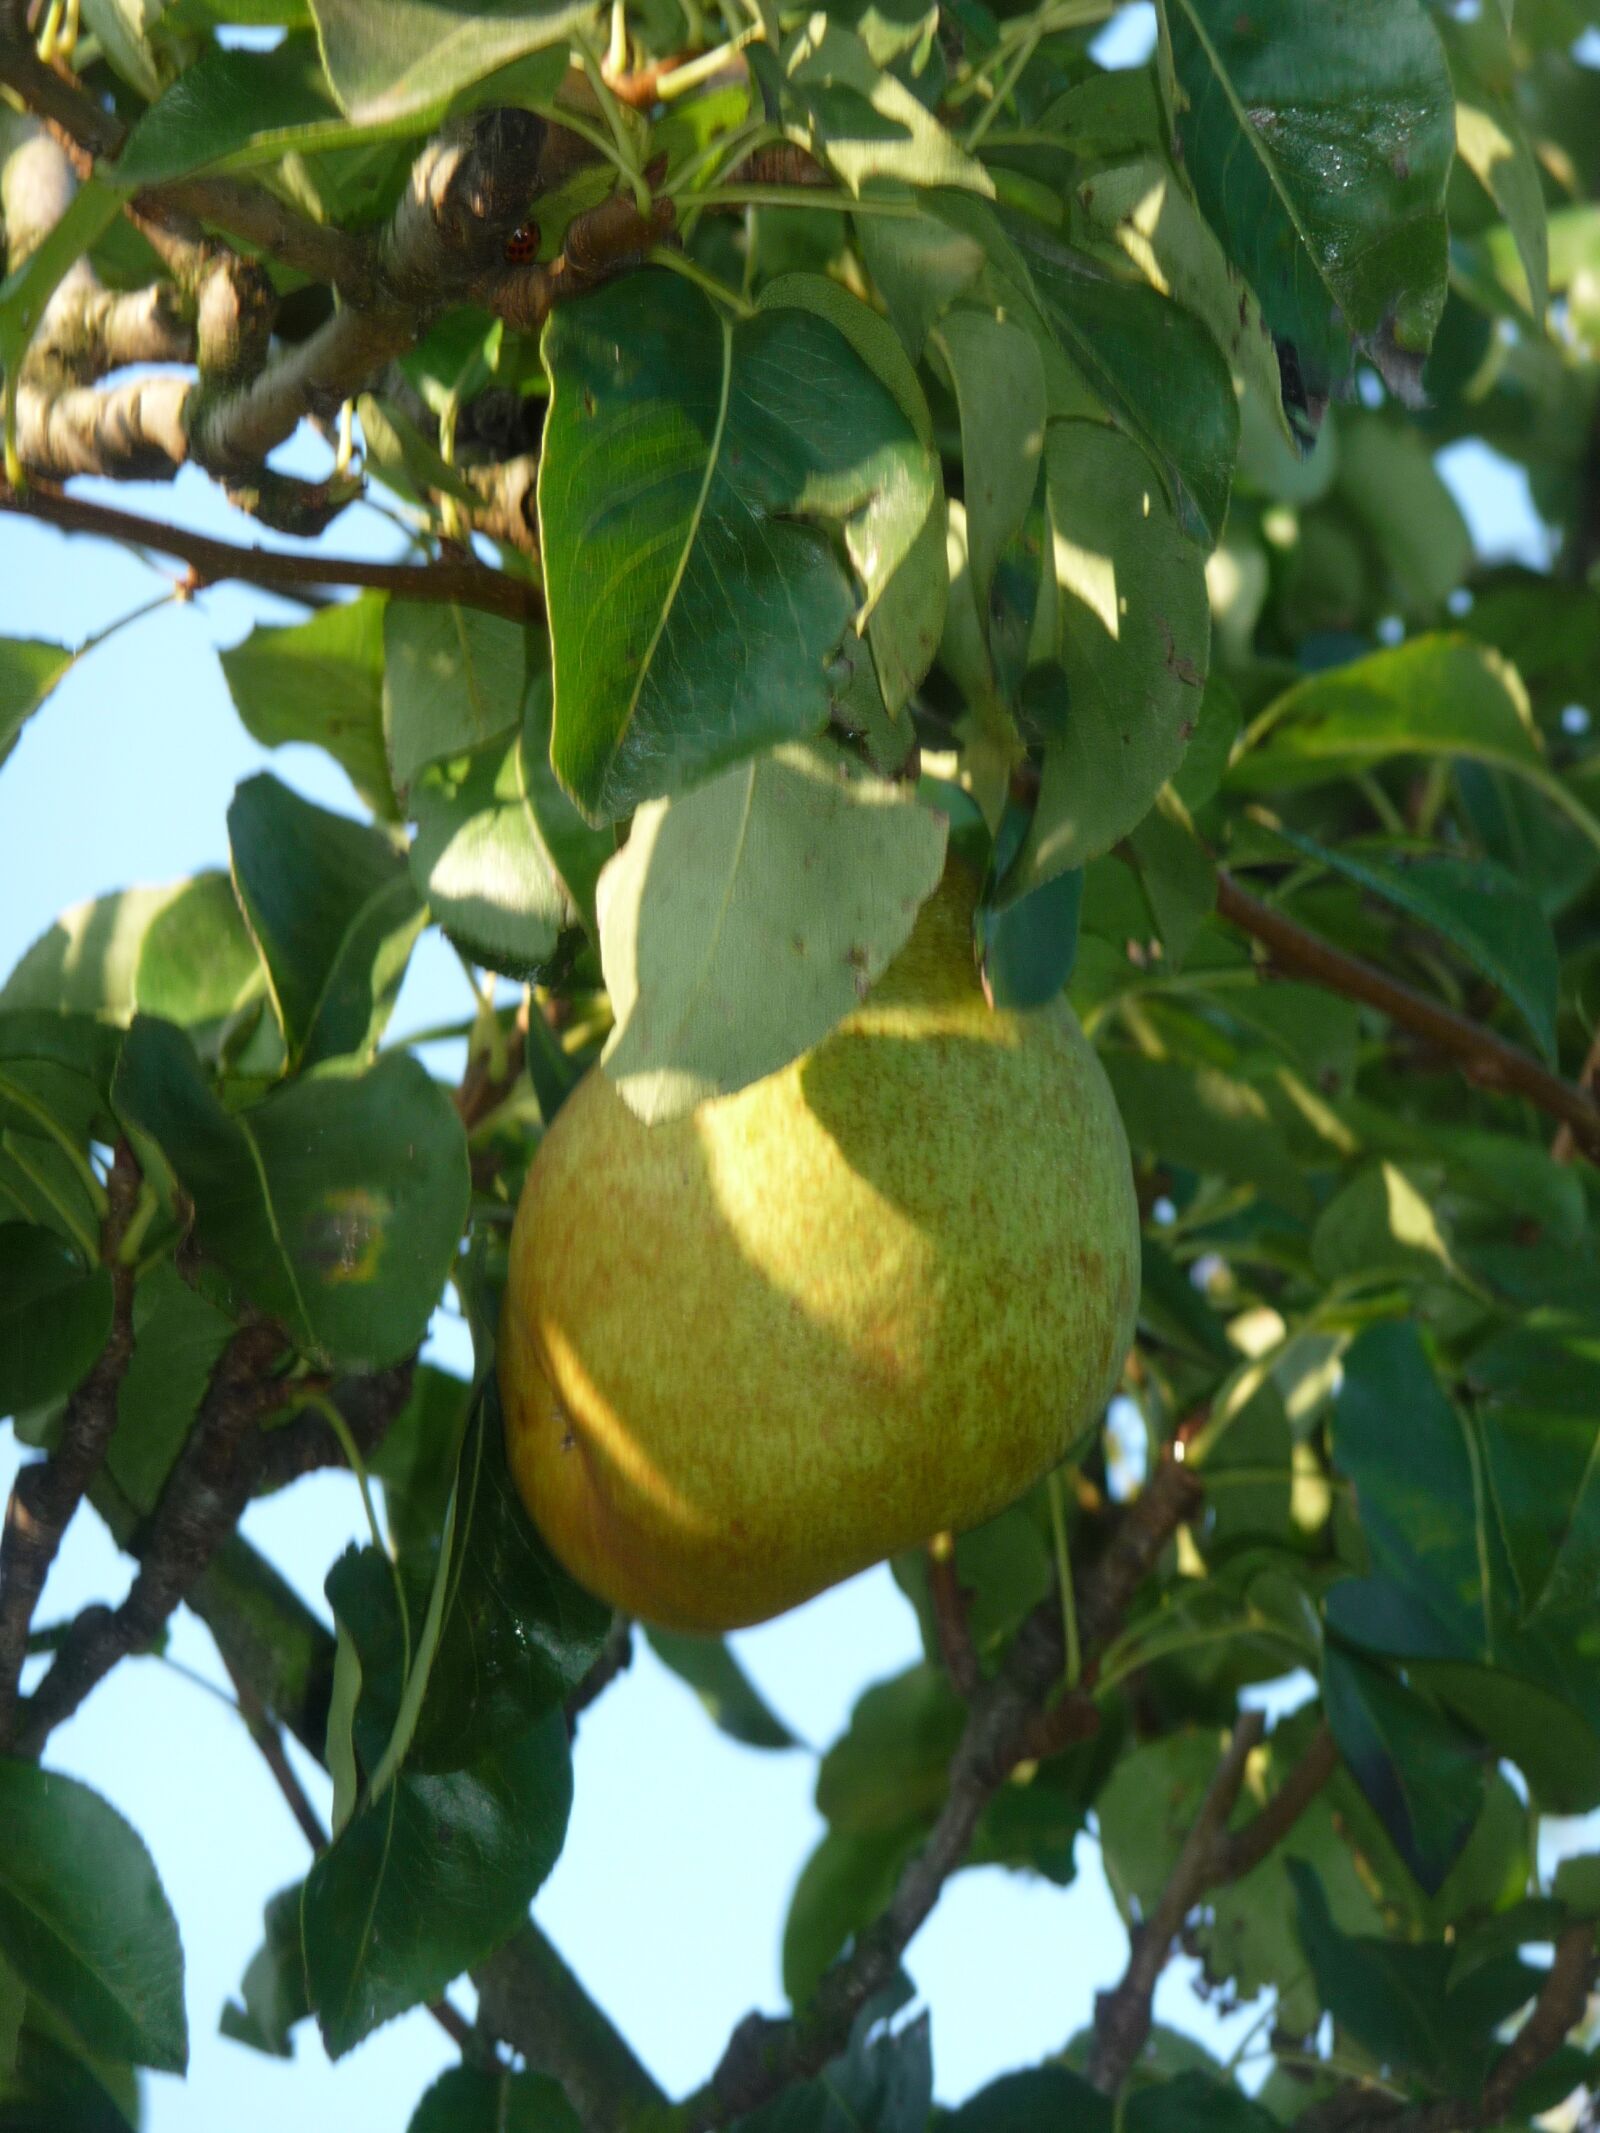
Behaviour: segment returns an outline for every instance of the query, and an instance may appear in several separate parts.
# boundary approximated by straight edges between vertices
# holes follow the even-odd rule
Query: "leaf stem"
[[[1068,1692],[1076,1691],[1081,1683],[1082,1657],[1072,1567],[1059,1468],[1052,1470],[1046,1479],[1061,1603],[1064,1652],[1064,1679]]]

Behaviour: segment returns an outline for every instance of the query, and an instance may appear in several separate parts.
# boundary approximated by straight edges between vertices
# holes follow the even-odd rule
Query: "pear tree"
[[[82,880],[0,982],[0,1407],[13,1482],[0,1541],[0,2133],[153,2133],[202,2016],[248,2053],[345,2055],[397,2017],[443,2029],[455,2062],[415,2103],[410,2133],[1459,2133],[1600,2124],[1600,1297],[1600,11],[1592,0],[838,0],[0,0],[0,324],[6,537],[87,582],[108,545],[150,564],[155,597],[59,640],[0,597],[0,820],[37,812],[32,766],[69,673],[114,692],[152,614],[182,614],[181,700],[208,685],[214,588],[247,588],[254,620],[220,670],[256,765],[207,828],[216,864],[139,885]],[[869,1686],[815,1768],[822,1833],[772,1931],[787,2000],[739,2023],[695,2086],[670,2093],[530,1913],[567,1836],[575,1734],[647,1643],[751,1756],[802,1751],[723,1633],[887,1558],[917,1663]],[[307,1841],[243,1977],[199,1975],[145,1842],[105,1790],[60,1767],[59,1728],[188,1619]],[[982,1865],[1055,1887],[1102,1870],[1128,1932],[1049,2057],[937,2102],[916,1937],[955,1876]],[[328,1468],[355,1475],[372,1521],[308,1602],[240,1521]],[[454,1019],[407,1036],[390,1018],[414,958],[443,940],[462,973]],[[54,1615],[46,1580],[101,1530],[127,1569],[98,1603]],[[1168,1973],[1186,1963],[1198,1996],[1252,2012],[1230,2057]],[[430,1331],[446,1300],[470,1333],[447,1355]],[[1519,547],[1480,498],[1525,499]]]

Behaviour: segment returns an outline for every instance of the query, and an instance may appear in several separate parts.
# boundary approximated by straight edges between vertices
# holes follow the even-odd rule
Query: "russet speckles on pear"
[[[1122,1125],[1099,1063],[1065,1005],[1028,1014],[991,1011],[980,991],[969,944],[974,884],[954,869],[869,997],[814,1050],[768,1078],[661,1125],[643,1126],[598,1069],[570,1097],[532,1165],[516,1220],[501,1339],[501,1376],[512,1465],[527,1508],[569,1570],[619,1607],[663,1626],[718,1630],[766,1618],[904,1546],[993,1516],[1054,1464],[1101,1414],[1132,1338],[1139,1269],[1137,1210]]]

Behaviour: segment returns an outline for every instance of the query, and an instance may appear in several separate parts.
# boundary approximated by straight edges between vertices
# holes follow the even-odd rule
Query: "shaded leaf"
[[[632,275],[552,315],[542,346],[553,384],[538,486],[555,674],[553,764],[570,791],[591,813],[615,815],[769,743],[818,730],[828,710],[824,666],[858,601],[816,519],[837,523],[868,601],[892,576],[925,523],[935,491],[934,466],[898,407],[835,327],[811,312],[777,308],[732,325],[688,282],[653,271]]]
[[[1452,88],[1437,33],[1417,0],[1356,0],[1335,14],[1316,0],[1285,0],[1266,17],[1221,0],[1171,0],[1165,11],[1173,106],[1184,164],[1203,211],[1257,295],[1273,334],[1294,345],[1310,392],[1322,395],[1351,368],[1352,341],[1398,386],[1415,382],[1444,306],[1447,267],[1444,191],[1453,151]]]
[[[460,1768],[514,1741],[577,1686],[599,1656],[612,1622],[612,1610],[576,1583],[552,1556],[524,1510],[507,1463],[498,1400],[491,1387],[463,1448],[459,1472],[455,1537],[438,1646],[409,1756],[409,1767],[422,1771]]]
[[[1464,1848],[1483,1807],[1486,1770],[1481,1748],[1426,1700],[1377,1667],[1331,1645],[1325,1651],[1322,1687],[1327,1717],[1343,1758],[1408,1868],[1428,1895],[1436,1893]]]
[[[1068,680],[1066,731],[1047,745],[1037,810],[1022,854],[1008,878],[1008,893],[1018,894],[1105,851],[1143,819],[1161,787],[1177,769],[1200,711],[1208,654],[1209,615],[1201,556],[1180,534],[1139,449],[1102,426],[1075,422],[1052,425],[1046,459],[1054,572],[1060,605],[1060,654]]]
[[[265,1940],[247,1965],[240,1987],[240,1999],[225,2004],[218,2024],[222,2035],[279,2059],[293,2057],[292,2028],[309,2015],[300,1929],[301,1883],[296,1883],[270,1897],[264,1909]]]
[[[270,748],[301,740],[321,746],[342,765],[359,795],[381,818],[395,819],[397,812],[384,746],[383,701],[383,595],[369,593],[313,614],[307,621],[285,627],[257,625],[242,643],[220,655],[224,675],[239,718],[253,738]]]
[[[1555,1061],[1559,956],[1550,925],[1533,894],[1513,875],[1490,860],[1471,860],[1443,853],[1381,855],[1324,845],[1281,824],[1273,832],[1301,854],[1436,930],[1516,1007],[1549,1062]]]
[[[571,1798],[571,1774],[564,1717],[553,1710],[517,1738],[479,1757],[470,1768],[429,1775],[404,1769],[379,1797],[361,1806],[307,1875],[301,1915],[309,1997],[330,2056],[339,2058],[384,2021],[438,1995],[450,1980],[486,1956],[515,1930],[561,1850]]]
[[[1070,2126],[1074,2133],[1112,2133],[1113,2104],[1079,2075],[1062,2066],[1048,2065],[1005,2075],[967,2100],[943,2122],[943,2133],[1037,2133],[1045,2126]]]
[[[830,748],[792,746],[770,751],[673,801],[649,803],[635,818],[628,844],[606,870],[602,901],[602,957],[617,1022],[602,1061],[631,1107],[648,1120],[674,1116],[772,1073],[815,1044],[860,1001],[911,933],[919,906],[937,885],[943,865],[946,824],[901,787],[876,779]]]
[[[526,756],[520,733],[422,773],[411,789],[410,804],[418,829],[409,860],[416,887],[427,899],[432,915],[468,957],[484,967],[521,979],[530,978],[552,955],[571,907],[541,837],[526,778]]]
[[[872,180],[895,179],[917,186],[967,187],[980,194],[993,194],[993,182],[983,163],[965,152],[895,73],[879,71],[856,32],[822,13],[805,22],[785,54],[789,90],[809,117],[812,150],[835,169],[846,186],[859,195]]]
[[[529,662],[527,631],[503,617],[449,604],[390,600],[383,616],[384,672],[384,729],[394,787],[403,794],[424,765],[473,750],[520,725]]]
[[[718,1729],[745,1745],[766,1750],[786,1750],[802,1745],[764,1701],[724,1639],[646,1628],[648,1640],[657,1657],[692,1688]]]
[[[950,372],[961,420],[968,557],[979,620],[987,633],[991,588],[1002,552],[1020,530],[1033,501],[1045,440],[1046,390],[1042,361],[1032,336],[998,312],[962,307],[947,314],[934,341]]]
[[[114,1305],[110,1270],[100,1265],[85,1269],[77,1254],[55,1231],[22,1223],[0,1222],[0,1416],[68,1394],[96,1360],[110,1332]]]
[[[425,922],[403,860],[382,833],[307,802],[266,772],[241,783],[228,810],[228,828],[236,890],[264,962],[292,1071],[347,1056],[370,1057],[391,1013],[413,945]]]
[[[23,1979],[30,1993],[64,2021],[91,2052],[181,2074],[187,2059],[182,1957],[177,1927],[149,1853],[133,1828],[99,1795],[73,1779],[17,1760],[0,1760],[0,1819],[7,1836],[0,1853],[0,1952]]]
[[[558,42],[563,50],[551,56],[548,93],[552,98],[566,66],[565,38],[589,10],[573,0],[510,0],[510,4],[467,8],[448,0],[310,0],[327,72],[340,104],[352,120],[366,126],[406,120],[417,126],[463,89],[513,61]],[[525,87],[530,103],[540,100]]]
[[[187,1435],[212,1372],[234,1328],[228,1316],[183,1279],[166,1260],[140,1280],[134,1293],[134,1352],[117,1388],[117,1425],[107,1451],[107,1467],[136,1512],[147,1516],[154,1508],[163,1483]]]
[[[206,1086],[193,1052],[172,1026],[140,1017],[124,1045],[116,1086],[118,1111],[159,1146],[195,1206],[197,1242],[257,1307],[282,1320],[299,1347],[354,1369],[379,1367],[408,1353],[421,1338],[452,1263],[467,1210],[469,1185],[463,1127],[449,1098],[411,1057],[391,1053],[360,1077],[312,1077],[285,1087],[248,1111],[229,1115]]]
[[[543,2073],[502,2069],[492,2073],[464,2065],[449,2068],[425,2093],[410,2121],[406,2133],[581,2133],[580,2122],[559,2084]]]

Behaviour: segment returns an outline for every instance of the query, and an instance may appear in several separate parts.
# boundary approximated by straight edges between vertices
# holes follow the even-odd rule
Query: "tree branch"
[[[957,1576],[953,1540],[949,1534],[941,1534],[926,1549],[930,1596],[941,1659],[953,1686],[961,1696],[971,1698],[982,1678],[969,1627],[966,1596]]]
[[[1339,1754],[1330,1729],[1325,1722],[1319,1725],[1299,1760],[1255,1814],[1237,1830],[1219,1832],[1207,1880],[1207,1886],[1243,1879],[1272,1854],[1338,1768]]]
[[[1296,2133],[1478,2133],[1503,2125],[1520,2089],[1552,2057],[1584,2015],[1600,1962],[1592,1920],[1569,1925],[1556,1941],[1554,1959],[1528,2017],[1494,2065],[1478,2097],[1446,2098],[1412,2107],[1358,2088],[1346,2088],[1304,2112],[1294,2121]]]
[[[52,1730],[71,1714],[120,1659],[149,1646],[223,1540],[231,1533],[251,1493],[256,1467],[249,1453],[262,1415],[280,1391],[266,1373],[285,1345],[277,1326],[259,1321],[235,1333],[215,1371],[196,1422],[163,1486],[131,1589],[116,1610],[98,1606],[84,1610],[73,1622],[38,1688],[22,1706],[15,1742],[16,1753],[36,1757]]]
[[[82,533],[164,553],[188,564],[195,591],[219,582],[240,581],[291,594],[308,587],[343,585],[384,590],[401,599],[468,606],[531,624],[544,620],[543,600],[536,588],[471,561],[440,560],[426,565],[385,564],[332,556],[287,554],[227,542],[63,493],[56,487],[36,484],[14,491],[0,479],[0,510],[31,516],[71,533]]]
[[[862,2006],[893,1979],[907,1946],[966,1854],[983,1809],[1031,1746],[1043,1702],[1057,1681],[1064,1659],[1059,1599],[1054,1594],[1022,1625],[1000,1676],[980,1686],[951,1766],[946,1800],[922,1849],[905,1865],[886,1911],[825,1976],[808,2008],[784,2022],[752,2015],[737,2029],[711,2081],[681,2108],[686,2133],[710,2133],[817,2071],[841,2049]],[[1168,1457],[1124,1514],[1099,1559],[1086,1572],[1077,1604],[1084,1658],[1092,1665],[1180,1525],[1193,1517],[1201,1497],[1200,1477]]]
[[[1248,1757],[1262,1737],[1264,1718],[1258,1711],[1241,1715],[1169,1878],[1149,1919],[1134,1929],[1128,1965],[1117,1987],[1096,1997],[1094,2040],[1087,2068],[1089,2081],[1105,2095],[1119,2091],[1137,2062],[1150,2033],[1154,1991],[1185,1919],[1214,1879],[1218,1848],[1242,1786]]]
[[[110,1269],[113,1299],[111,1330],[97,1360],[68,1400],[56,1449],[43,1459],[24,1466],[15,1479],[0,1536],[0,1753],[10,1748],[19,1717],[18,1692],[34,1612],[64,1532],[96,1472],[116,1424],[118,1391],[132,1355],[133,1270],[120,1263],[120,1247],[138,1195],[139,1177],[130,1150],[120,1144],[107,1182],[108,1205],[101,1232],[101,1261]]]
[[[1570,1129],[1576,1147],[1600,1164],[1600,1108],[1588,1095],[1545,1068],[1537,1059],[1478,1024],[1412,990],[1384,972],[1332,946],[1271,905],[1244,891],[1224,869],[1218,869],[1217,914],[1264,944],[1279,967],[1334,992],[1373,1007],[1447,1054],[1473,1084],[1522,1096]]]
[[[522,2054],[532,2069],[553,2076],[561,2085],[587,2133],[613,2133],[644,2112],[664,2110],[667,2099],[627,2043],[587,1992],[537,1925],[531,1922],[474,1973],[483,2024]]]

